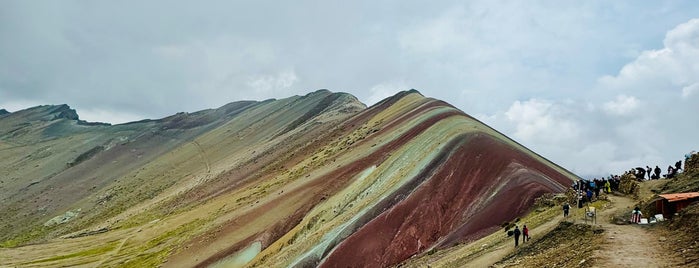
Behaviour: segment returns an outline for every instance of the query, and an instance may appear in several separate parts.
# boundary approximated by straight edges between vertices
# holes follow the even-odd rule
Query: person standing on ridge
[[[667,171],[667,173],[666,178],[671,179],[669,178],[674,178],[674,176],[676,172],[676,170],[670,165],[669,164]]]
[[[521,231],[519,230],[518,226],[515,226],[514,232],[515,246],[516,247],[518,247],[519,241],[519,236],[521,235]]]
[[[646,170],[648,178],[648,180],[651,180],[652,178],[652,169],[648,166],[646,166]]]
[[[563,205],[563,214],[564,218],[568,216],[570,207],[568,203],[569,202],[565,202]]]
[[[661,170],[656,164],[655,170],[654,168],[655,177],[656,179],[660,179],[660,176]]]

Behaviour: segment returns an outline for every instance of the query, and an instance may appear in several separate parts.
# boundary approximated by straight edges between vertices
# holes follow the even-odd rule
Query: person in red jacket
[[[526,225],[524,225],[522,230],[523,236],[522,242],[524,243],[525,242],[528,240],[529,240],[529,231]]]

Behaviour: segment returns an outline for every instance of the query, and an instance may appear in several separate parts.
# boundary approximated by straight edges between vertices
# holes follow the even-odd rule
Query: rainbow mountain
[[[473,241],[499,230],[502,223],[523,216],[541,194],[562,192],[577,176],[443,101],[426,97],[414,90],[401,92],[368,108],[350,94],[320,90],[306,95],[276,100],[235,102],[215,109],[117,125],[84,122],[68,105],[46,105],[0,115],[0,266],[45,267],[383,267],[399,265],[410,258]]]

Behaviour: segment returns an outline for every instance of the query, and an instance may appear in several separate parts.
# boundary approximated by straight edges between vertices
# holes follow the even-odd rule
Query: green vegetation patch
[[[49,232],[49,228],[45,227],[42,225],[35,225],[28,230],[17,235],[11,238],[4,241],[0,242],[0,248],[11,248],[20,246],[31,241],[35,241],[35,240],[46,236]]]
[[[128,250],[137,256],[123,264],[123,267],[157,267],[163,263],[167,258],[176,248],[195,234],[199,227],[206,223],[206,221],[202,219],[197,219],[172,230],[167,232],[153,239],[134,249]]]
[[[26,263],[24,264],[33,264],[49,262],[67,259],[87,256],[100,255],[111,251],[116,248],[118,242],[113,242],[101,247],[95,248],[77,252],[65,255],[61,255],[38,260]]]

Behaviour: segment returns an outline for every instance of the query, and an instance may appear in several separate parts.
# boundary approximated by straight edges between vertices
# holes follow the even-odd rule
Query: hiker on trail
[[[523,232],[523,237],[522,241],[523,243],[529,240],[529,231],[526,225],[523,225],[522,234]]]
[[[681,160],[675,163],[675,171],[683,170],[682,169],[682,162]]]
[[[611,193],[611,185],[610,180],[606,180],[604,185],[605,189],[606,194],[607,193]]]
[[[566,217],[568,216],[570,207],[568,203],[569,202],[565,202],[563,205],[563,216]]]
[[[647,174],[649,180],[652,179],[652,169],[648,166],[646,166],[646,170]]]
[[[655,169],[654,170],[655,175],[655,179],[659,179],[660,177],[661,169],[656,165]]]
[[[519,237],[521,234],[521,233],[518,227],[516,225],[514,231],[515,247],[518,247],[519,241]]]
[[[591,190],[589,189],[588,188],[586,192],[587,202],[590,202],[591,204],[592,200],[592,196],[593,194]]]

